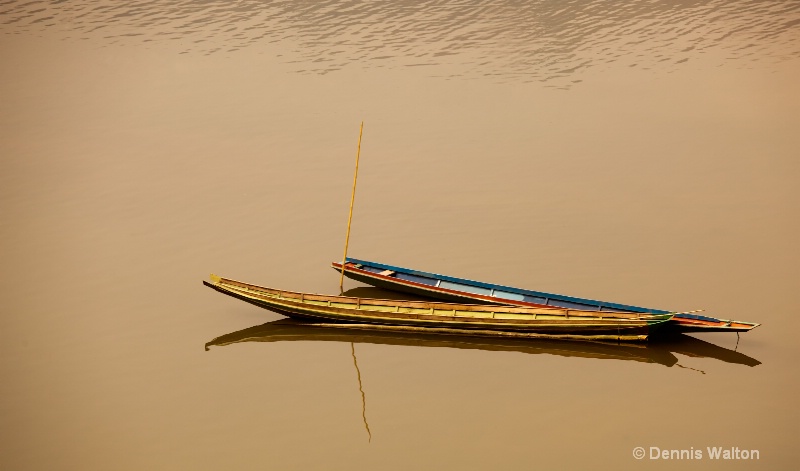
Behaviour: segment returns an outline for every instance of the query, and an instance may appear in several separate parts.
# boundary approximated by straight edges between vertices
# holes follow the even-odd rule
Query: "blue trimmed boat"
[[[344,273],[348,278],[381,288],[455,302],[472,302],[494,304],[499,303],[516,306],[562,308],[588,311],[625,313],[660,314],[668,314],[675,311],[669,311],[601,301],[517,288],[437,274],[348,257],[345,264]],[[669,328],[682,332],[743,332],[751,330],[760,324],[728,320],[686,313],[680,313],[675,315],[669,324]],[[333,262],[332,267],[341,273],[342,267],[341,263]]]

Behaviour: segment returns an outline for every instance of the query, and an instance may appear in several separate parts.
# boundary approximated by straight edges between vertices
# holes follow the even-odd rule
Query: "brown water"
[[[798,313],[800,201],[800,3],[793,1],[555,2],[333,2],[1,1],[0,5],[0,243],[3,265],[0,328],[0,469],[321,469],[796,469],[799,457]],[[644,348],[311,331],[273,322],[281,316],[215,293],[199,284],[211,272],[253,283],[308,292],[337,293],[338,277],[327,265],[341,258],[358,125],[365,124],[350,255],[439,273],[591,298],[678,310],[705,308],[708,315],[763,323],[751,333],[698,335]],[[703,460],[634,460],[635,446],[703,450]],[[709,445],[760,451],[758,461],[709,460]]]

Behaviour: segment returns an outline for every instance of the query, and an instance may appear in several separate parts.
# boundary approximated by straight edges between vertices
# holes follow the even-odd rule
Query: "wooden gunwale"
[[[661,318],[662,314],[649,316],[638,313],[627,313],[588,311],[560,308],[545,308],[517,307],[501,305],[443,303],[445,302],[408,301],[373,299],[356,298],[295,292],[268,288],[241,282],[234,280],[222,278],[222,284],[242,287],[245,292],[256,295],[273,295],[279,299],[292,299],[305,304],[311,304],[315,301],[326,303],[333,308],[332,303],[354,305],[364,310],[368,306],[383,306],[397,309],[402,308],[441,311],[474,312],[489,312],[516,314],[534,314],[564,317],[584,317],[602,319],[636,319]]]
[[[531,306],[549,308],[564,308],[548,304],[544,304],[458,290],[447,288],[440,285],[442,281],[468,286],[473,286],[494,292],[501,291],[513,294],[528,295],[551,301],[559,301],[585,305],[593,308],[597,306],[600,312],[636,312],[650,314],[667,314],[671,311],[653,309],[574,297],[534,291],[458,278],[432,273],[425,272],[360,260],[348,257],[345,266],[345,273],[351,272],[390,282],[399,285],[409,285],[433,293],[444,293],[461,298],[478,299],[488,302],[509,305]],[[400,273],[437,280],[435,286],[370,271],[356,267],[356,265],[385,268],[390,267],[394,275]],[[331,266],[337,270],[341,270],[341,263],[332,262]]]
[[[301,293],[271,289],[227,279],[215,278],[213,283],[205,283],[212,288],[292,316],[350,322],[363,322],[398,325],[421,325],[437,327],[448,325],[470,329],[476,328],[509,330],[513,331],[530,329],[558,332],[583,331],[587,333],[614,332],[628,334],[632,329],[640,334],[668,321],[670,315],[646,316],[640,319],[631,318],[601,319],[593,315],[580,315],[576,312],[567,319],[563,309],[555,309],[543,318],[541,313],[534,319],[527,309],[490,306],[495,310],[501,308],[523,314],[523,318],[491,318],[485,306],[475,305],[468,311],[461,311],[462,316],[452,317],[452,306],[457,306],[456,311],[465,306],[442,303],[399,302],[400,305],[411,305],[408,312],[391,312],[384,308],[397,305],[395,301],[381,300],[369,309],[365,305],[367,300],[361,299],[361,308],[349,307],[355,303],[355,298],[337,297],[302,293],[304,302],[300,301]],[[447,310],[437,309],[441,306],[448,306]],[[373,309],[379,306],[385,309]],[[484,315],[479,317],[475,313]]]

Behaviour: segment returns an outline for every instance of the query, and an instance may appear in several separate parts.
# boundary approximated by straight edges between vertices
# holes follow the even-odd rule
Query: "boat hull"
[[[584,299],[520,289],[456,278],[349,258],[345,266],[345,276],[354,280],[384,289],[409,293],[420,296],[456,302],[499,303],[517,306],[540,307],[575,307],[603,312],[633,312],[655,314],[667,314],[669,311]],[[760,324],[733,321],[689,314],[676,314],[671,321],[661,330],[686,333],[697,332],[745,332],[751,330]],[[502,293],[506,296],[513,296],[521,299],[500,298],[494,293]],[[332,262],[332,267],[341,272],[341,263]],[[542,300],[532,303],[531,299]]]
[[[515,307],[498,305],[453,304],[446,303],[380,300],[330,296],[276,290],[213,276],[211,281],[203,284],[220,292],[293,318],[318,322],[331,322],[428,329],[449,330],[460,333],[467,332],[484,335],[539,335],[597,337],[622,340],[644,340],[670,319],[670,315],[646,315],[623,313],[594,313],[576,310]]]

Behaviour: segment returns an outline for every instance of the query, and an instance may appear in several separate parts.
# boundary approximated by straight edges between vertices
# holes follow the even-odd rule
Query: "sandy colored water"
[[[323,2],[153,2],[122,6],[107,2],[7,2],[0,5],[0,252],[3,264],[0,327],[0,466],[4,469],[465,469],[795,469],[798,461],[798,321],[800,178],[800,43],[798,2],[500,2]],[[281,316],[210,291],[199,283],[211,272],[261,285],[307,292],[338,293],[338,277],[328,264],[341,258],[359,122],[365,120],[350,256],[525,288],[675,310],[705,309],[709,315],[763,324],[743,336],[708,334],[649,348],[477,342],[473,339],[347,335],[290,331],[282,340],[267,337]],[[703,449],[714,445],[760,451],[758,461],[634,459],[633,448]]]

